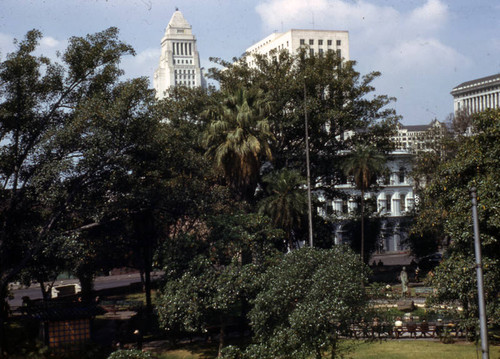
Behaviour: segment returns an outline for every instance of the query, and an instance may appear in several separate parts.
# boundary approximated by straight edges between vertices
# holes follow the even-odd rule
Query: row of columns
[[[393,195],[389,194],[386,195],[383,193],[378,196],[377,203],[378,211],[383,212],[390,212],[392,216],[400,216],[402,212],[406,212],[410,210],[414,207],[414,199],[411,194],[395,193]],[[345,212],[344,208],[345,204],[342,199],[335,199],[333,202],[333,209],[336,213],[341,214]],[[357,203],[350,199],[347,203],[347,213],[352,213],[357,207]]]
[[[173,55],[192,55],[192,43],[190,42],[173,42]]]
[[[496,108],[500,107],[500,92],[495,93],[485,94],[481,95],[467,98],[460,100],[464,108],[462,108],[470,113],[474,113],[481,112],[489,108]]]
[[[386,252],[390,252],[399,251],[404,249],[403,239],[405,239],[407,235],[401,232],[401,227],[398,221],[394,223],[389,227],[387,221],[382,221],[379,240],[378,239],[378,244],[376,249],[377,253]],[[335,244],[345,244],[345,240],[344,236],[345,230],[343,224],[337,224],[335,231]]]

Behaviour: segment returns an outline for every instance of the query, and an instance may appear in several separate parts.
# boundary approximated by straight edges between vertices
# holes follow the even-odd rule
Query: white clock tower
[[[196,39],[192,32],[192,27],[186,20],[180,11],[176,10],[172,16],[166,28],[164,36],[161,41],[161,52],[159,65],[154,75],[154,87],[156,91],[156,97],[160,99],[166,97],[170,88],[175,86],[198,87],[205,87],[205,82],[202,75],[200,66],[199,55],[196,45]]]

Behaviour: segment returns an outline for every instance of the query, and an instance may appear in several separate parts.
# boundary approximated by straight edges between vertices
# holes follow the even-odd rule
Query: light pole
[[[476,188],[471,188],[472,208],[472,212],[474,232],[475,263],[477,279],[478,297],[479,310],[480,328],[481,345],[482,353],[482,359],[489,359],[488,337],[484,296],[483,281],[482,260],[479,233],[479,228],[477,210],[477,197]]]
[[[307,100],[306,81],[307,77],[305,75],[304,80],[304,107],[305,129],[305,134],[306,156],[306,161],[307,183],[308,207],[308,212],[309,234],[309,245],[312,249],[313,245],[313,231],[312,214],[311,191],[310,170],[309,147],[308,122],[307,104]]]

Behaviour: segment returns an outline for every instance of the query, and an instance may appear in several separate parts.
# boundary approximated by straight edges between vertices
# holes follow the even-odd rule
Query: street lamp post
[[[313,231],[312,214],[311,191],[310,170],[309,147],[308,122],[307,104],[307,100],[306,81],[307,77],[304,77],[304,107],[305,129],[305,134],[306,156],[306,160],[307,182],[308,206],[308,212],[309,234],[309,245],[312,249],[313,245]]]
[[[471,188],[472,208],[472,212],[474,232],[475,261],[476,273],[477,277],[478,299],[479,312],[481,345],[482,353],[482,359],[488,359],[489,357],[488,338],[486,316],[484,294],[483,281],[482,260],[479,233],[479,227],[477,209],[477,197],[476,188]]]

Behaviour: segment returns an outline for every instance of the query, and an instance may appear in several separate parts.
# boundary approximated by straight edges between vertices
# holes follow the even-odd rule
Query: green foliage
[[[108,359],[152,359],[154,358],[151,353],[138,350],[131,349],[129,350],[118,350],[114,352],[109,355]]]
[[[305,215],[307,211],[307,199],[304,187],[305,181],[296,170],[283,169],[276,172],[272,172],[264,176],[263,180],[267,196],[259,202],[259,212],[269,216],[277,227],[283,229],[287,236],[289,249],[295,248],[297,238],[294,238],[294,234],[297,235],[297,231],[305,220]]]
[[[488,317],[495,322],[498,315],[499,302],[497,295],[499,290],[500,274],[498,263],[500,259],[500,179],[500,141],[500,110],[489,110],[474,116],[473,121],[473,135],[459,138],[456,155],[438,166],[436,174],[423,193],[422,203],[413,232],[421,233],[441,231],[451,242],[447,257],[427,280],[438,290],[434,300],[451,302],[457,301],[464,307],[463,316],[466,326],[473,327],[477,319],[476,295],[476,277],[474,267],[473,234],[470,191],[472,187],[477,187],[480,240],[482,247]]]
[[[248,350],[261,352],[261,358],[290,357],[306,357],[313,354],[319,357],[318,353],[335,347],[337,339],[337,331],[347,326],[361,314],[366,302],[363,284],[367,281],[364,275],[367,271],[354,253],[344,246],[338,246],[329,250],[321,250],[304,248],[288,253],[278,265],[269,268],[259,280],[260,290],[253,303],[253,307],[249,314],[257,345]]]
[[[262,160],[272,158],[270,144],[273,138],[267,118],[267,110],[262,91],[250,90],[240,88],[232,92],[223,94],[223,103],[209,108],[205,112],[207,118],[211,120],[204,137],[204,143],[207,147],[207,155],[215,161],[216,166],[222,170],[228,182],[240,197],[246,199],[252,199],[257,184],[258,174]]]
[[[243,58],[232,64],[215,59],[224,66],[224,70],[211,69],[212,77],[220,83],[222,89],[230,93],[242,88],[262,92],[268,108],[267,117],[270,129],[275,139],[270,145],[275,169],[293,168],[305,176],[304,111],[307,107],[309,127],[312,188],[322,189],[330,198],[342,172],[341,163],[342,151],[351,149],[357,144],[371,143],[384,153],[392,148],[388,135],[394,131],[397,117],[393,109],[386,107],[395,99],[385,96],[371,96],[374,89],[372,82],[381,74],[374,72],[362,77],[354,68],[355,62],[344,62],[332,52],[321,56],[306,56],[304,52],[295,56],[283,51],[276,54],[278,61],[259,55],[252,59],[256,66],[251,69]],[[353,131],[353,136],[349,137],[344,136],[347,131]]]
[[[0,210],[0,231],[2,239],[0,246],[0,292],[3,300],[5,286],[31,264],[42,271],[26,271],[24,275],[39,274],[36,279],[43,281],[53,278],[61,268],[52,264],[70,265],[59,259],[72,252],[77,253],[82,250],[91,257],[95,254],[85,246],[81,246],[81,235],[76,229],[108,221],[103,204],[114,198],[109,186],[110,181],[126,172],[124,164],[137,140],[142,141],[140,128],[150,129],[150,122],[139,126],[139,122],[144,119],[148,102],[153,98],[144,78],[120,83],[118,78],[122,73],[118,66],[121,56],[134,53],[131,47],[119,41],[117,29],[111,28],[102,32],[82,38],[76,37],[71,38],[67,49],[61,57],[62,64],[52,62],[48,59],[34,54],[42,34],[35,30],[28,32],[24,40],[17,43],[17,51],[7,55],[6,60],[0,63],[0,92],[2,96],[0,106],[0,173],[2,206]],[[58,249],[65,250],[64,255],[58,255]]]
[[[178,334],[184,332],[206,333],[210,327],[220,328],[221,349],[224,338],[224,328],[236,316],[244,317],[245,306],[255,294],[254,282],[268,265],[275,251],[272,247],[283,239],[281,231],[273,229],[268,218],[255,214],[240,214],[231,215],[225,214],[209,218],[206,225],[198,235],[183,236],[168,240],[163,250],[163,258],[167,281],[157,300],[157,307],[160,325],[173,339]]]

